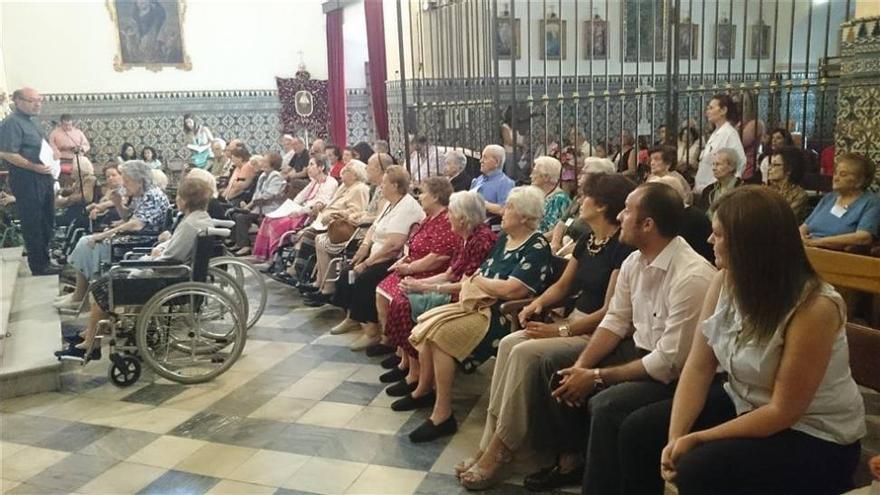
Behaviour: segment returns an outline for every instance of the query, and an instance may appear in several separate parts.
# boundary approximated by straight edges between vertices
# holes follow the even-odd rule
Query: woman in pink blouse
[[[328,163],[325,155],[316,155],[311,158],[306,170],[310,181],[306,187],[298,193],[292,201],[293,212],[286,216],[275,218],[265,217],[260,226],[253,248],[253,256],[260,261],[267,261],[274,255],[280,244],[282,235],[287,232],[298,230],[305,226],[314,215],[329,203],[338,185],[337,181],[327,175]],[[290,205],[286,201],[278,210],[283,210]]]
[[[87,154],[90,149],[90,143],[82,131],[73,125],[72,116],[68,114],[63,114],[60,118],[60,125],[53,130],[49,136],[49,144],[52,148],[56,159],[60,160],[61,164],[61,172],[65,177],[69,178],[72,171],[72,165],[77,152],[83,155]]]

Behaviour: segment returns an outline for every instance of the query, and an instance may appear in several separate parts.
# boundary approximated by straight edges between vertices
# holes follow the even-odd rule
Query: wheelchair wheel
[[[232,274],[219,267],[209,267],[208,271],[207,282],[225,293],[233,300],[237,303],[236,307],[240,314],[240,319],[246,321],[249,311],[249,301],[243,286],[236,279]],[[217,312],[221,313],[231,309],[221,304],[214,304],[218,301],[208,301],[206,305],[203,309],[203,317],[214,317],[212,312]]]
[[[111,365],[108,371],[108,377],[113,384],[122,388],[127,387],[137,382],[141,374],[141,364],[139,360],[132,356],[117,356],[111,359]]]
[[[246,328],[239,304],[227,293],[210,284],[195,282],[185,282],[170,286],[156,293],[143,307],[136,322],[136,338],[138,350],[145,363],[161,377],[183,384],[193,384],[209,381],[228,370],[240,356],[245,343]],[[213,309],[220,307],[226,308],[220,312]]]
[[[252,328],[263,314],[267,303],[267,290],[264,276],[250,263],[242,259],[229,256],[211,258],[209,267],[222,269],[233,276],[246,295],[248,301],[247,320],[247,329]]]

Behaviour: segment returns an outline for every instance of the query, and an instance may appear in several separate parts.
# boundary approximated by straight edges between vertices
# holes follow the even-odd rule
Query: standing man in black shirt
[[[45,132],[33,118],[40,113],[43,97],[33,88],[23,88],[13,92],[12,99],[15,105],[15,111],[0,123],[0,157],[9,169],[9,181],[12,192],[16,198],[17,211],[21,224],[30,270],[33,275],[48,275],[60,273],[59,267],[49,262],[49,245],[53,235],[54,225],[54,181],[50,167],[40,161],[40,150],[45,137]]]

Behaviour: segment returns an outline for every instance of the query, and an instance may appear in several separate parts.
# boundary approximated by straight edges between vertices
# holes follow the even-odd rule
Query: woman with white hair
[[[559,181],[562,167],[560,162],[555,157],[543,156],[535,159],[531,174],[531,186],[539,188],[544,195],[544,213],[539,226],[539,230],[549,235],[558,220],[565,212],[571,203],[571,199],[568,193],[559,187]]]
[[[81,238],[69,258],[69,262],[76,270],[76,288],[72,293],[55,301],[55,308],[78,307],[86,293],[89,281],[98,273],[101,266],[111,260],[111,252],[108,240],[118,233],[134,233],[144,231],[155,232],[163,228],[170,207],[170,203],[166,194],[153,184],[153,171],[144,161],[132,160],[121,165],[120,169],[127,198],[126,205],[119,193],[115,191],[111,194],[111,198],[123,222],[108,230]]]
[[[486,222],[485,201],[476,192],[460,191],[450,195],[447,211],[448,222],[459,243],[445,271],[428,276],[413,271],[397,277],[393,282],[397,287],[391,287],[394,293],[388,304],[384,330],[389,345],[396,349],[400,360],[395,359],[397,367],[382,375],[379,380],[384,383],[399,382],[385,389],[389,396],[404,396],[416,388],[420,370],[418,353],[408,341],[414,323],[413,318],[434,307],[457,300],[462,278],[473,274],[493,248],[498,238]],[[425,183],[430,186],[430,181],[438,178],[429,178]],[[393,368],[396,364],[389,364],[385,367]],[[379,288],[388,283],[384,281]]]
[[[341,183],[327,205],[320,210],[315,222],[301,233],[296,256],[293,263],[283,275],[279,275],[278,279],[285,283],[304,282],[307,276],[304,272],[308,259],[315,255],[315,239],[320,232],[326,231],[328,226],[333,222],[339,219],[346,219],[357,212],[364,210],[369,200],[369,187],[367,183],[367,176],[366,165],[358,159],[352,159],[342,169],[340,175]],[[300,285],[304,292],[315,292],[317,288],[310,285],[311,291]]]
[[[211,143],[211,156],[208,169],[213,176],[218,177],[227,176],[231,170],[232,164],[230,159],[225,152],[227,144],[222,138],[215,138]]]
[[[552,278],[549,243],[537,229],[544,210],[544,198],[539,189],[531,187],[517,187],[510,192],[503,213],[501,226],[503,231],[492,252],[474,276],[463,280],[459,302],[438,307],[422,315],[410,338],[410,343],[418,350],[421,369],[418,384],[410,394],[394,402],[391,407],[397,411],[414,410],[433,406],[432,414],[424,423],[409,434],[410,440],[415,443],[431,441],[455,433],[458,427],[452,411],[452,390],[457,361],[465,372],[472,372],[483,362],[496,354],[500,339],[510,332],[511,321],[499,312],[502,301],[522,298],[540,294]]]
[[[743,184],[742,180],[736,176],[737,168],[739,161],[738,154],[735,149],[727,148],[721,148],[716,151],[713,157],[712,170],[715,182],[711,183],[702,190],[697,206],[704,211],[710,220],[713,215],[719,199],[726,193]]]
[[[55,202],[55,207],[64,209],[61,215],[56,216],[55,223],[61,226],[70,225],[78,219],[84,217],[83,213],[87,207],[95,201],[95,190],[97,181],[91,161],[86,156],[81,156],[73,162],[73,169],[70,175],[73,180],[71,186],[61,191]]]
[[[539,398],[547,384],[542,378],[541,368],[550,365],[557,369],[570,366],[587,345],[592,334],[606,315],[621,265],[634,249],[620,242],[620,223],[618,216],[625,207],[626,198],[636,187],[635,183],[620,174],[594,174],[586,180],[581,189],[581,215],[592,227],[588,238],[582,238],[558,280],[523,309],[517,317],[523,329],[505,336],[500,342],[492,378],[486,424],[476,455],[458,464],[455,469],[462,484],[469,489],[486,488],[502,479],[500,467],[529,443],[529,436],[549,433],[536,426],[536,419],[551,416],[547,401]],[[563,318],[554,317],[552,322],[536,321],[533,316],[542,316],[545,310],[567,302],[572,295],[577,295],[573,309]]]

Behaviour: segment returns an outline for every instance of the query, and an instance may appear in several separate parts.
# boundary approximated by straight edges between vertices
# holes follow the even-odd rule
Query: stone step
[[[8,336],[0,342],[0,399],[49,391],[59,390],[61,364],[52,353],[60,348],[61,329],[59,316],[52,303],[57,294],[58,276],[41,276],[37,277],[19,274],[15,283],[8,316]]]
[[[19,276],[20,267],[24,265],[22,257],[22,247],[16,247],[14,248],[6,248],[0,249],[0,339],[4,338],[8,331],[8,320],[12,305],[13,297],[17,280]]]

